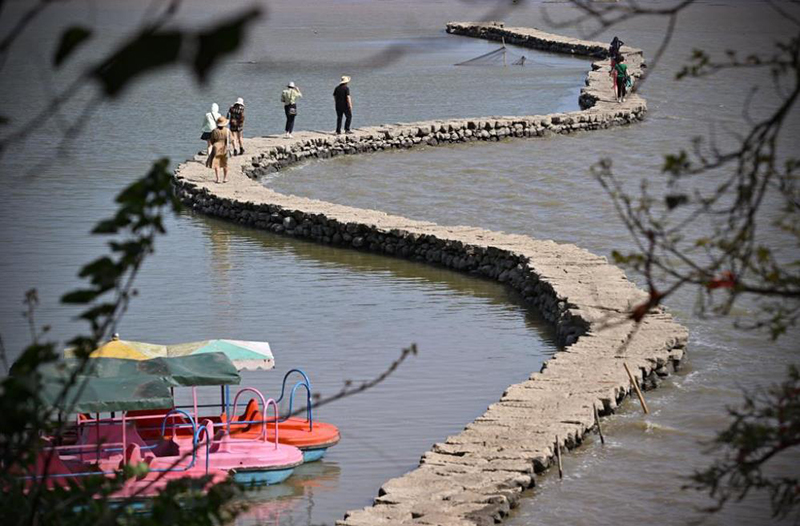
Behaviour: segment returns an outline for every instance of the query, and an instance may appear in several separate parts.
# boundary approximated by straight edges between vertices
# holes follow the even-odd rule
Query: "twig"
[[[626,362],[623,362],[624,367],[629,377],[630,381],[633,386],[641,404],[642,409],[645,414],[649,414],[649,410],[646,403],[642,392],[637,382],[631,372]]]
[[[597,408],[595,404],[593,402],[593,411],[595,423],[596,426],[600,437],[601,442],[604,446],[605,442],[604,437],[601,425]]]

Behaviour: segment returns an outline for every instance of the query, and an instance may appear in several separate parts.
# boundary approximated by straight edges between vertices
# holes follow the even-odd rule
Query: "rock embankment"
[[[297,139],[259,138],[246,140],[249,156],[231,158],[229,183],[217,185],[199,157],[178,167],[174,177],[176,192],[190,209],[252,227],[332,245],[423,261],[499,281],[515,289],[554,326],[563,349],[526,381],[509,387],[498,402],[458,434],[445,439],[423,455],[419,468],[384,484],[372,506],[347,513],[340,526],[369,526],[387,524],[460,526],[495,524],[516,504],[522,491],[534,485],[534,475],[553,463],[555,442],[566,448],[576,447],[594,427],[594,408],[605,416],[632,390],[622,362],[629,364],[639,383],[655,383],[682,360],[688,334],[660,308],[646,316],[638,327],[627,318],[632,308],[646,300],[648,295],[629,281],[621,270],[600,257],[574,246],[465,226],[449,227],[388,214],[276,193],[254,180],[261,175],[308,159],[455,142],[537,136],[605,128],[640,120],[647,107],[637,95],[624,104],[616,104],[611,93],[607,62],[595,62],[581,97],[587,102],[584,111],[542,116],[464,119],[361,128],[351,137],[312,132],[297,133]],[[551,42],[555,51],[593,54],[599,45],[536,32],[536,40],[526,37],[526,42]],[[472,36],[494,35],[500,26],[493,24],[481,33],[482,24],[449,24],[448,31],[478,32]],[[529,31],[505,29],[522,39]],[[641,52],[632,51],[638,58],[635,74],[641,65]]]

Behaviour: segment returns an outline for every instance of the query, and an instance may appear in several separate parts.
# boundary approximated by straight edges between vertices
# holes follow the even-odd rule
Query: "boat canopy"
[[[154,344],[143,342],[114,339],[104,344],[90,354],[91,358],[117,358],[135,360],[148,360],[160,357],[177,357],[199,355],[210,353],[223,353],[230,359],[238,370],[247,370],[270,369],[274,368],[274,357],[268,342],[221,339],[216,339],[170,345]],[[64,356],[73,356],[73,352],[67,348]]]
[[[61,396],[64,387],[81,363],[79,359],[70,358],[40,367],[39,371],[43,376],[44,390],[42,394],[44,401],[66,412],[97,412],[168,408],[173,406],[171,387],[238,385],[241,379],[238,370],[224,353],[205,353],[173,358],[156,358],[148,360],[136,360],[113,358],[96,358],[88,361],[65,396]]]
[[[171,358],[156,358],[145,360],[137,360],[113,358],[94,358],[89,360],[82,374],[95,377],[137,377],[147,379],[151,377],[162,377],[170,387],[214,386],[225,385],[236,385],[240,383],[241,378],[237,369],[226,355],[222,353],[205,353],[200,355],[193,355]],[[77,359],[67,359],[62,362],[65,367],[74,369],[81,362]]]
[[[64,392],[64,388],[71,374],[46,375],[39,395],[44,402],[64,413],[96,413],[118,411],[159,409],[168,409],[174,405],[169,383],[163,378],[153,376],[146,380],[141,377],[97,377],[78,375],[71,387]]]

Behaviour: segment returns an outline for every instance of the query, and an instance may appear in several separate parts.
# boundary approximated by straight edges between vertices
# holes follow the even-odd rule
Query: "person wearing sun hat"
[[[294,82],[289,82],[286,89],[281,93],[281,100],[284,105],[286,118],[285,137],[291,138],[297,111],[296,101],[303,96],[302,94],[295,84]]]
[[[216,183],[220,183],[219,170],[222,169],[223,173],[223,183],[227,182],[228,167],[227,166],[228,146],[231,140],[231,134],[230,130],[226,128],[228,121],[225,117],[221,116],[216,120],[216,128],[211,132],[210,139],[212,146],[206,162],[206,166],[214,170]]]
[[[345,125],[345,133],[349,134],[353,133],[350,129],[352,118],[352,100],[349,87],[350,77],[345,75],[341,77],[341,81],[334,91],[333,96],[335,100],[335,104],[337,116],[337,124],[336,131],[337,135],[341,134],[342,117],[346,116]]]
[[[228,118],[230,121],[230,131],[232,132],[234,155],[240,155],[244,153],[242,138],[242,132],[245,118],[244,111],[245,108],[243,99],[239,97],[234,105],[232,105],[228,111]]]

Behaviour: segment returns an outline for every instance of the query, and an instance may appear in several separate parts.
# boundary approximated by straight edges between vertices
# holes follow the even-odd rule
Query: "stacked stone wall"
[[[216,185],[199,157],[178,167],[174,177],[176,192],[191,210],[254,228],[331,245],[427,262],[504,283],[515,290],[551,324],[563,349],[524,382],[510,386],[500,400],[458,434],[448,437],[422,456],[419,468],[384,484],[372,506],[347,513],[339,526],[408,525],[466,526],[496,524],[517,504],[522,492],[534,485],[535,475],[553,464],[555,446],[575,448],[595,426],[594,411],[607,416],[632,389],[622,363],[629,364],[639,385],[653,387],[682,361],[688,332],[659,307],[637,324],[628,319],[632,308],[645,302],[649,296],[627,280],[621,269],[576,246],[470,227],[446,226],[274,192],[257,182],[261,176],[303,161],[370,152],[482,140],[494,141],[596,130],[636,122],[646,113],[646,102],[635,94],[619,105],[610,92],[607,60],[594,63],[581,94],[582,111],[541,116],[476,118],[389,125],[358,129],[354,135],[340,137],[316,132],[301,132],[296,139],[256,138],[245,141],[249,155],[231,159],[231,182]],[[523,28],[504,28],[498,24],[450,23],[448,32],[493,39],[547,50],[603,58],[602,44],[575,40]],[[641,74],[641,51],[623,47],[634,75]]]

